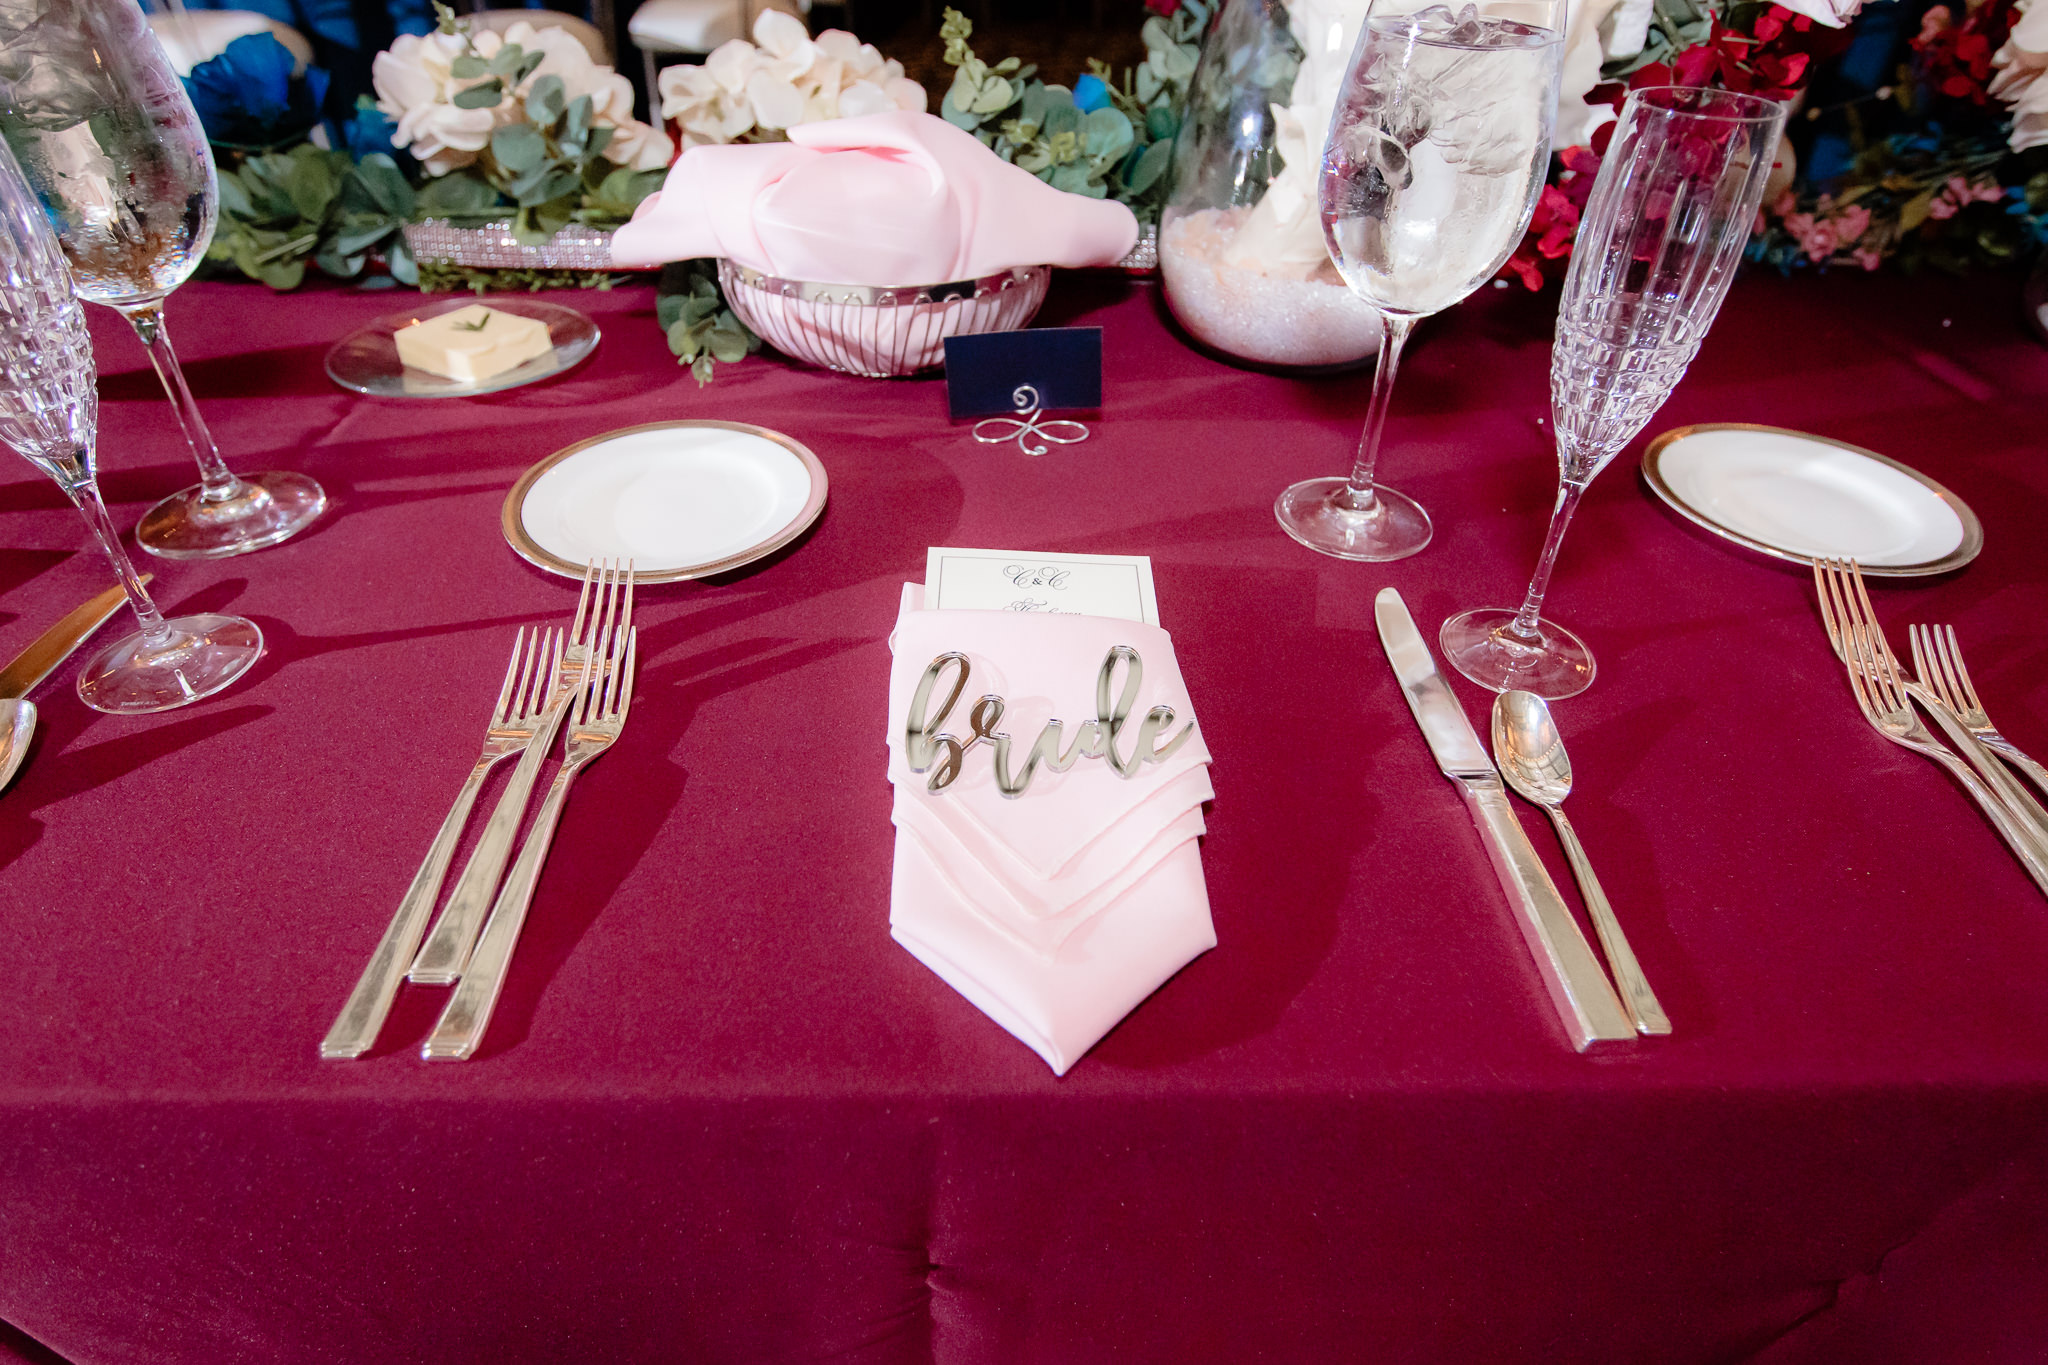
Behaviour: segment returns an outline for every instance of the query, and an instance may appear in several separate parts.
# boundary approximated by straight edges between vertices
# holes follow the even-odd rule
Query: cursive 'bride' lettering
[[[1138,722],[1126,755],[1119,750],[1143,677],[1143,663],[1135,650],[1121,645],[1110,648],[1097,675],[1096,718],[1077,725],[1072,744],[1062,748],[1063,722],[1049,719],[1026,755],[1021,772],[1012,772],[1012,737],[998,730],[1007,702],[996,694],[985,694],[972,705],[967,716],[971,736],[965,743],[942,729],[964,691],[970,671],[969,659],[959,651],[940,654],[926,669],[915,690],[905,722],[904,751],[911,772],[927,773],[927,791],[941,794],[959,777],[966,752],[985,742],[994,750],[994,776],[1001,795],[1014,799],[1024,793],[1041,765],[1057,773],[1067,771],[1079,757],[1104,758],[1122,778],[1134,778],[1146,763],[1162,763],[1185,744],[1195,728],[1192,721],[1163,745],[1158,738],[1171,727],[1177,715],[1171,706],[1155,705]],[[949,669],[953,671],[950,690],[935,712],[931,708],[932,695]],[[1120,660],[1127,665],[1113,701],[1112,688]]]

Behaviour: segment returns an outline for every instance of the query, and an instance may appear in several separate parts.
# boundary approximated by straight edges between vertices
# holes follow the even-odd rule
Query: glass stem
[[[169,635],[168,627],[121,544],[119,534],[108,513],[95,480],[89,476],[78,480],[60,482],[63,491],[80,511],[121,582],[145,639],[155,643]],[[90,459],[82,451],[78,467],[90,468]]]
[[[1541,636],[1538,624],[1541,606],[1565,532],[1587,484],[1567,477],[1561,481],[1553,514],[1542,550],[1524,602],[1513,621],[1506,628],[1506,633],[1519,640],[1532,644],[1540,642]]]
[[[1373,481],[1382,432],[1403,349],[1415,320],[1413,316],[1382,311],[1380,315],[1382,334],[1369,409],[1361,437],[1356,460],[1345,494],[1352,511],[1371,512],[1377,504]]]
[[[120,308],[145,346],[153,365],[179,417],[183,432],[200,472],[203,499],[207,502],[222,502],[242,492],[242,482],[228,469],[187,385],[167,333],[161,300]]]

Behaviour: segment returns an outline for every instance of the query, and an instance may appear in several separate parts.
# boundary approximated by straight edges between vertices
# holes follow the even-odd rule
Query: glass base
[[[97,711],[119,714],[149,713],[175,709],[221,691],[242,676],[263,652],[263,637],[257,625],[241,617],[203,613],[165,621],[167,635],[153,641],[138,632],[102,650],[86,664],[76,685],[82,701]]]
[[[288,472],[269,472],[243,477],[238,494],[215,503],[204,500],[202,485],[187,488],[151,508],[137,525],[136,540],[145,551],[169,559],[207,559],[227,557],[270,547],[289,538],[318,518],[326,508],[326,495],[318,483],[304,475]]]
[[[1284,530],[1297,541],[1321,553],[1353,561],[1382,562],[1409,557],[1426,547],[1434,533],[1428,516],[1419,504],[1399,493],[1380,485],[1373,486],[1374,506],[1364,513],[1353,508],[1348,479],[1323,478],[1300,482],[1286,489],[1275,502],[1275,514]]]
[[[1539,641],[1531,645],[1508,631],[1518,613],[1507,609],[1478,609],[1449,618],[1440,629],[1439,643],[1446,660],[1468,679],[1494,692],[1522,689],[1550,701],[1570,697],[1586,690],[1595,677],[1595,662],[1589,649],[1574,634],[1543,617],[1538,620]]]

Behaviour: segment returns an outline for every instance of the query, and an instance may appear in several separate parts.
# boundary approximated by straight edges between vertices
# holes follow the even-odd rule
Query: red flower
[[[1163,17],[1171,17],[1179,8],[1181,0],[1145,0],[1145,8]]]

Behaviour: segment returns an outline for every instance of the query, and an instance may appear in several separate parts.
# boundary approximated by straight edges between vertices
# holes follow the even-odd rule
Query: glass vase
[[[1228,0],[1205,40],[1174,149],[1169,192],[1160,222],[1159,257],[1167,304],[1183,328],[1200,343],[1225,355],[1264,366],[1316,370],[1354,367],[1376,354],[1382,334],[1377,312],[1349,290],[1329,257],[1319,216],[1317,178],[1326,131],[1369,0]]]

